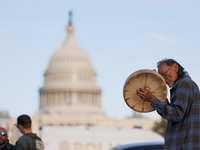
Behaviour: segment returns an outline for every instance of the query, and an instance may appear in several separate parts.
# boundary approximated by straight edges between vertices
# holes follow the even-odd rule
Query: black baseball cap
[[[18,124],[23,125],[24,125],[28,123],[31,123],[31,118],[27,115],[24,114],[20,116],[17,118],[17,124],[20,125]]]

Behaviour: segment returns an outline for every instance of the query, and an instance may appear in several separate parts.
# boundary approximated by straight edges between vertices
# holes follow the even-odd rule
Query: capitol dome
[[[75,42],[73,34],[74,30],[73,26],[71,25],[69,25],[67,29],[68,36],[66,41],[61,48],[58,49],[53,55],[50,61],[49,69],[82,69],[93,70],[92,64],[89,56],[86,51],[79,47],[79,45]]]
[[[66,89],[69,88],[73,88],[86,89],[86,88],[99,90],[100,89],[96,84],[96,74],[95,70],[94,70],[89,56],[85,50],[80,47],[79,46],[76,42],[73,35],[74,29],[73,27],[70,23],[67,29],[67,38],[65,43],[57,50],[55,52],[51,58],[49,66],[45,73],[45,86],[41,88],[41,90],[48,89],[62,88]]]
[[[67,37],[66,41],[60,48],[56,50],[52,56],[48,67],[44,75],[45,77],[45,81],[44,86],[40,88],[39,93],[40,91],[40,108],[38,112],[39,115],[52,115],[56,117],[57,115],[69,116],[86,116],[84,117],[93,116],[104,116],[104,113],[101,107],[101,88],[97,86],[96,81],[96,73],[93,68],[92,63],[88,54],[88,53],[77,44],[74,38],[74,29],[70,20],[70,22],[67,28]],[[70,122],[64,122],[61,117],[59,122],[65,125]],[[48,117],[49,119],[46,118],[47,121],[52,119]]]

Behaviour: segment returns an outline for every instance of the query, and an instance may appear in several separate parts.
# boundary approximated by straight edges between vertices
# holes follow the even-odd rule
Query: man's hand
[[[153,96],[149,90],[143,89],[141,88],[137,90],[138,97],[139,96],[140,96],[142,100],[152,103],[155,97],[156,96]]]

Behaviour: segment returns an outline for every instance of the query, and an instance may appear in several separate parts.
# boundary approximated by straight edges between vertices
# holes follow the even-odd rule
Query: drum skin
[[[150,91],[152,94],[153,95],[161,101],[163,102],[166,100],[167,96],[167,86],[163,78],[160,74],[153,70],[147,69],[141,69],[143,70],[139,70],[133,73],[126,79],[123,90],[123,96],[126,103],[130,108],[138,112],[140,112],[144,113],[153,111],[155,110],[151,107],[151,103],[149,102],[144,101],[138,96],[136,92],[139,88],[146,89],[150,90]]]

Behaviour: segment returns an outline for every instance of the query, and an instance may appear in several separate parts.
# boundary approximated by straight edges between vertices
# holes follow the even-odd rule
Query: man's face
[[[169,87],[172,87],[175,82],[178,78],[178,65],[176,63],[171,66],[169,66],[165,63],[164,63],[160,65],[158,69],[158,73],[161,74],[164,79],[166,83]]]
[[[5,129],[4,128],[0,128],[0,133],[5,132],[7,134],[5,135],[0,134],[0,145],[3,145],[8,139],[7,133]]]

